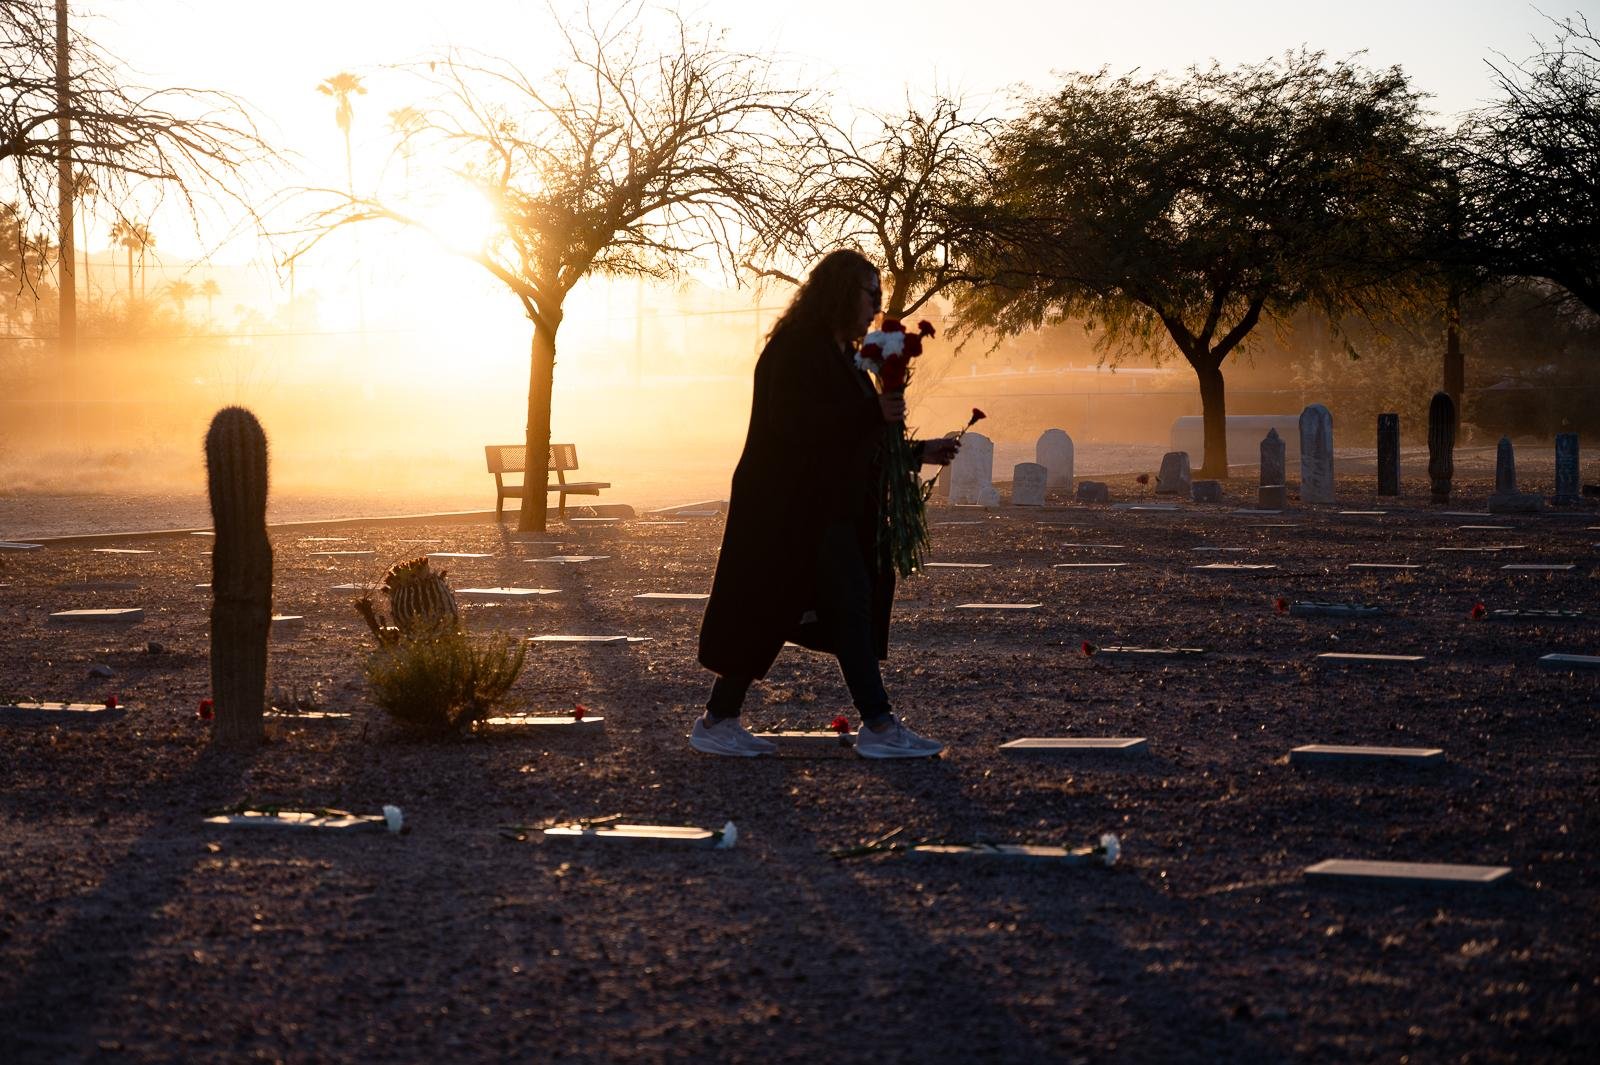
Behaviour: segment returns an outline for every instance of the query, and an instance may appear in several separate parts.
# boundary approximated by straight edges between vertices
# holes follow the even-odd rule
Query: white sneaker
[[[757,737],[747,731],[736,718],[724,719],[707,726],[703,714],[695,723],[689,739],[692,748],[703,753],[737,757],[753,757],[773,753],[777,749],[775,744]]]
[[[877,732],[865,725],[857,732],[855,747],[857,754],[862,757],[883,759],[890,758],[918,758],[935,756],[943,750],[944,744],[918,735],[898,721],[894,720],[885,731]]]

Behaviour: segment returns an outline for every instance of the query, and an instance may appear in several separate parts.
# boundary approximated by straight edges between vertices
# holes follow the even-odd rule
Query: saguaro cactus
[[[1428,424],[1429,452],[1429,474],[1432,484],[1431,501],[1437,504],[1448,503],[1453,475],[1453,451],[1456,433],[1456,406],[1449,394],[1441,391],[1435,393],[1430,404]]]
[[[215,711],[215,740],[224,745],[247,745],[261,741],[266,690],[267,646],[271,620],[272,553],[266,530],[267,441],[256,417],[242,407],[226,407],[214,417],[204,442],[214,534],[211,625],[211,680]]]

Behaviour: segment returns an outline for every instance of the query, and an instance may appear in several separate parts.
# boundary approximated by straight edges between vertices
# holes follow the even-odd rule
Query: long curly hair
[[[769,333],[769,339],[790,328],[807,327],[831,334],[842,324],[853,324],[861,286],[868,276],[875,280],[880,276],[877,266],[859,252],[852,249],[840,249],[829,253],[813,268]]]

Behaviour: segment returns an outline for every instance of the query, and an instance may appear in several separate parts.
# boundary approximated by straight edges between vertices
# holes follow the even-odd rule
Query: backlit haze
[[[159,344],[103,357],[141,368],[124,393],[138,405],[106,412],[93,446],[123,490],[166,486],[199,493],[199,438],[217,405],[238,402],[257,410],[273,442],[275,492],[387,494],[395,512],[427,506],[481,507],[493,499],[481,446],[523,439],[530,327],[515,299],[479,267],[448,255],[428,238],[375,223],[331,238],[297,266],[293,278],[277,262],[293,238],[259,239],[220,206],[194,224],[169,204],[149,215],[157,245],[133,283],[153,297],[175,281],[215,281],[220,294],[187,301],[181,359],[163,359]],[[829,91],[838,113],[903,107],[906,92],[955,91],[992,115],[1005,115],[1015,87],[1048,87],[1052,72],[1181,70],[1214,58],[1231,67],[1306,46],[1377,67],[1401,64],[1446,122],[1494,95],[1489,59],[1526,56],[1551,27],[1532,5],[1510,2],[1168,2],[1076,3],[815,0],[800,6],[713,0],[679,9],[685,18],[726,27],[728,47],[774,57],[793,83]],[[357,193],[396,188],[406,170],[387,116],[424,90],[403,68],[453,46],[508,58],[536,80],[555,62],[549,15],[542,4],[481,0],[452,3],[281,0],[265,7],[190,0],[93,0],[77,24],[129,68],[132,83],[217,88],[242,98],[262,122],[263,137],[292,156],[251,195],[260,202],[290,186],[344,187],[344,144],[320,82],[343,70],[362,76],[368,92],[353,98],[353,182]],[[724,495],[748,416],[749,371],[786,290],[750,291],[707,265],[676,287],[589,279],[568,299],[556,370],[552,439],[577,443],[583,478],[613,481],[610,498],[643,506]],[[989,408],[999,471],[1025,456],[1042,428],[1063,426],[1081,443],[1160,444],[1174,416],[1200,411],[1188,368],[1090,373],[1098,358],[1085,340],[1058,332],[1035,344],[932,346],[922,383],[912,387],[910,421],[932,435],[957,427],[971,404]],[[109,242],[111,214],[103,210],[87,218],[89,277],[78,282],[84,304],[127,298],[128,262]],[[5,432],[0,442],[0,488],[46,489],[56,482],[27,437]],[[449,190],[429,190],[437,218],[463,237],[485,222],[482,205]],[[1099,404],[1087,393],[1173,391],[1126,408]],[[270,227],[286,233],[298,219],[292,199],[268,212]],[[572,17],[579,5],[555,3],[558,15]]]

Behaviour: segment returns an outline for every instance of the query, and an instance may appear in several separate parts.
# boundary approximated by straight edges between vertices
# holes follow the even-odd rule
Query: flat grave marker
[[[1351,563],[1347,565],[1347,569],[1377,571],[1409,571],[1423,568],[1421,564],[1401,563]]]
[[[1257,563],[1218,562],[1207,564],[1189,566],[1191,570],[1218,572],[1241,572],[1274,570],[1279,567],[1275,564]]]
[[[917,844],[906,848],[906,854],[912,858],[933,860],[954,858],[999,861],[1010,863],[1077,866],[1106,864],[1101,853],[1090,847],[1070,848],[1048,845],[973,843],[969,844]]]
[[[1283,523],[1253,523],[1247,524],[1246,528],[1263,529],[1294,529],[1300,527],[1299,523]]]
[[[559,589],[516,587],[499,587],[479,588],[475,587],[458,589],[453,594],[459,598],[479,599],[498,598],[523,598],[557,594]]]
[[[1336,513],[1340,516],[1386,516],[1388,512],[1384,510],[1341,510]]]
[[[1077,549],[1095,549],[1118,550],[1126,549],[1127,545],[1122,544],[1104,543],[1093,543],[1073,542],[1057,544],[1056,546],[1060,548]]]
[[[841,755],[854,752],[855,733],[829,730],[784,730],[780,731],[754,733],[760,738],[776,744],[780,755],[786,753],[820,756]]]
[[[1052,565],[1052,569],[1063,570],[1090,570],[1097,571],[1127,568],[1132,564],[1124,562],[1087,562],[1083,563],[1057,563]]]
[[[570,517],[566,519],[566,524],[580,528],[592,528],[619,525],[623,519],[615,516],[602,516],[600,517]]]
[[[320,543],[347,542],[353,538],[338,536],[319,536],[315,537],[301,537],[300,542],[307,543],[311,543],[315,542]]]
[[[1088,755],[1113,756],[1146,756],[1150,751],[1145,737],[1026,737],[1001,744],[999,749],[1003,754],[1030,757],[1066,757]]]
[[[297,628],[306,620],[303,615],[272,614],[270,621],[271,628],[275,630],[282,629],[292,629]]]
[[[699,605],[709,600],[709,593],[690,593],[651,592],[637,594],[632,597],[633,601],[649,605],[653,604],[666,605]]]
[[[541,732],[571,735],[599,733],[605,730],[603,715],[586,715],[580,719],[569,714],[556,716],[516,715],[497,716],[484,719],[481,724],[491,727],[512,729],[525,732]]]
[[[1553,620],[1582,620],[1585,616],[1584,611],[1576,610],[1537,608],[1496,608],[1488,611],[1487,617],[1491,620],[1536,620],[1540,621]]]
[[[1112,503],[1112,509],[1134,512],[1152,512],[1161,513],[1182,512],[1185,508],[1179,505],[1172,504]]]
[[[1492,545],[1468,546],[1443,546],[1435,548],[1436,551],[1447,553],[1497,553],[1503,551],[1525,550],[1528,545],[1520,544],[1494,544]]]
[[[1465,865],[1436,863],[1333,859],[1320,862],[1306,868],[1303,873],[1308,879],[1341,882],[1357,882],[1395,886],[1489,886],[1497,883],[1510,874],[1510,867]]]
[[[1324,652],[1314,656],[1318,662],[1331,665],[1388,666],[1417,665],[1425,661],[1425,656],[1411,655],[1333,652]]]
[[[103,704],[60,702],[19,702],[12,705],[0,705],[0,724],[52,725],[57,724],[97,724],[119,719],[125,715],[127,708],[123,706],[109,707]]]
[[[1503,571],[1532,572],[1568,572],[1576,569],[1576,564],[1559,564],[1524,563],[1525,564],[1509,564],[1499,567]]]
[[[54,612],[49,615],[50,622],[65,623],[131,623],[144,621],[144,612],[142,608],[121,608],[74,609]]]
[[[977,520],[964,519],[962,520],[948,520],[931,523],[933,527],[973,526],[982,525],[985,523]]]
[[[369,589],[367,585],[352,583],[345,583],[332,586],[331,590],[343,592],[348,592],[365,591]],[[209,589],[209,584],[202,587]]]
[[[492,553],[472,552],[460,552],[441,551],[427,553],[428,559],[445,560],[472,560],[495,557]]]
[[[956,605],[953,609],[960,610],[985,610],[1020,611],[1037,609],[1041,607],[1042,603],[981,603],[975,602]]]
[[[110,548],[91,548],[92,553],[99,553],[121,555],[144,555],[156,553],[154,549]]]
[[[1217,546],[1194,546],[1189,549],[1194,552],[1215,553],[1243,553],[1249,549],[1241,547]]]
[[[717,849],[723,845],[724,835],[731,823],[721,831],[689,826],[615,824],[591,825],[573,824],[552,826],[541,833],[546,841],[594,841],[608,843],[627,843],[673,849]]]
[[[950,569],[954,570],[965,569],[981,569],[992,568],[992,564],[988,563],[960,562],[927,562],[923,564],[923,569]]]
[[[1440,516],[1445,517],[1468,518],[1491,518],[1496,516],[1488,512],[1470,512],[1450,511],[1448,512],[1441,512]]]
[[[1095,648],[1091,657],[1115,659],[1163,659],[1192,658],[1202,656],[1208,653],[1206,649],[1194,647],[1144,647],[1121,645],[1112,645]]]
[[[42,549],[43,545],[23,542],[0,541],[0,550],[19,551],[29,551]]]
[[[639,642],[647,642],[654,638],[621,635],[546,634],[527,638],[529,643],[588,645],[626,645]]]
[[[1538,661],[1543,668],[1552,669],[1574,670],[1581,669],[1600,669],[1600,656],[1591,656],[1562,653],[1552,653],[1542,656]]]
[[[312,557],[333,557],[366,558],[376,557],[377,551],[369,549],[361,550],[353,549],[349,550],[325,550],[309,552]]]
[[[555,555],[547,557],[523,560],[529,562],[546,562],[562,564],[578,564],[608,559],[611,556],[573,555]]]
[[[1270,508],[1237,508],[1232,512],[1235,514],[1251,516],[1277,516],[1283,513],[1282,509]]]
[[[1306,601],[1296,601],[1289,605],[1288,614],[1293,617],[1313,617],[1358,618],[1381,616],[1384,612],[1382,607],[1371,604],[1358,604]]]
[[[1292,748],[1289,757],[1290,764],[1337,765],[1396,764],[1420,766],[1439,766],[1445,762],[1443,749],[1314,744]]]
[[[263,811],[251,811],[207,817],[203,823],[210,825],[240,828],[314,831],[338,833],[363,833],[388,831],[388,822],[384,815],[358,815],[336,810],[310,811],[281,810],[274,813]]]
[[[1515,531],[1512,526],[1494,525],[1468,524],[1456,526],[1457,531],[1475,531],[1494,532]]]
[[[348,722],[352,717],[351,713],[339,712],[303,710],[298,711],[269,708],[263,714],[264,720],[279,723],[294,723],[324,725],[336,725]]]

